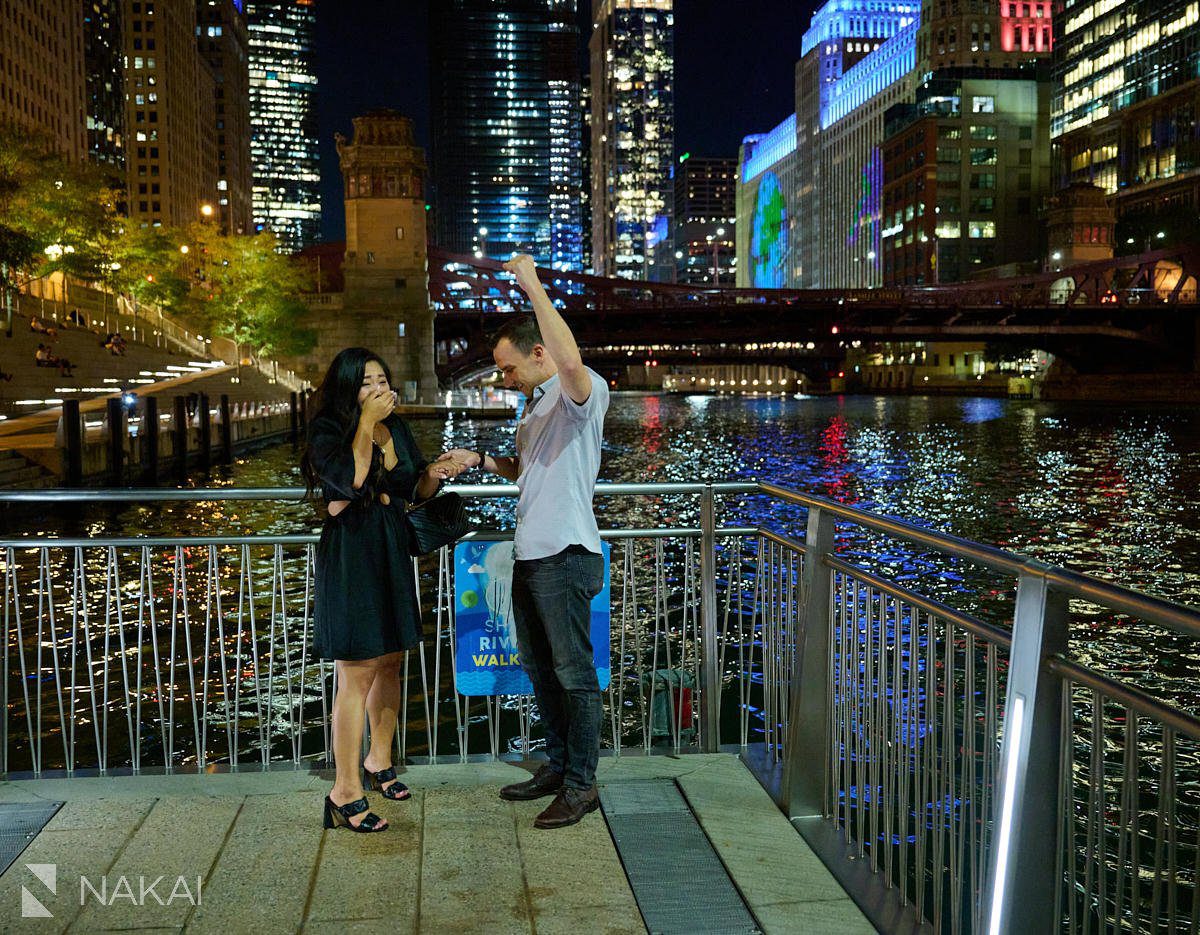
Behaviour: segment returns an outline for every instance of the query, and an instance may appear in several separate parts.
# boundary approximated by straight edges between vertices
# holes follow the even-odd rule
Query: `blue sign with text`
[[[532,695],[532,685],[521,667],[512,612],[511,592],[513,564],[513,542],[473,539],[458,544],[454,550],[456,651],[456,690],[464,696]],[[591,605],[591,639],[600,688],[606,689],[610,680],[610,545],[602,543],[604,563],[604,586]]]

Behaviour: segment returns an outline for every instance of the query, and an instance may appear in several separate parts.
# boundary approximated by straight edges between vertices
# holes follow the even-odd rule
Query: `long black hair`
[[[390,368],[380,356],[364,347],[350,347],[339,352],[332,361],[308,408],[310,426],[315,419],[323,417],[335,421],[342,433],[343,442],[349,444],[355,433],[359,418],[360,409],[358,398],[367,363],[373,361],[381,367],[390,387],[392,380]],[[321,482],[312,464],[310,448],[306,445],[300,461],[301,470],[307,485],[307,498],[312,499]]]

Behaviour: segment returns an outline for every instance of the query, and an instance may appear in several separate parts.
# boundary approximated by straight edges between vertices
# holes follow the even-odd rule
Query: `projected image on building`
[[[753,286],[760,288],[780,288],[785,284],[786,272],[785,265],[788,249],[787,207],[778,179],[774,173],[766,172],[758,185],[750,246]]]

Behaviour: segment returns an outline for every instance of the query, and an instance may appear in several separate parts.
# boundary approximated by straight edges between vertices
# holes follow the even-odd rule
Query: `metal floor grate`
[[[4,873],[20,855],[61,807],[65,803],[59,802],[29,802],[27,803],[8,803],[0,804],[0,874]]]
[[[647,928],[652,935],[745,935],[761,931],[676,784],[671,779],[612,783],[600,787],[602,809]]]

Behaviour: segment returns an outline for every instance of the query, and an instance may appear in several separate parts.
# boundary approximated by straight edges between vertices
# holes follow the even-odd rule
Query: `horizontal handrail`
[[[823,561],[827,567],[844,573],[880,591],[930,613],[1001,647],[1011,648],[1012,636],[1009,632],[957,610],[939,601],[921,595],[852,564],[827,555]]]
[[[936,548],[953,556],[971,560],[996,570],[1019,575],[1027,562],[1025,558],[999,549],[916,525],[908,521],[843,505],[834,501],[762,482],[759,486],[761,491],[784,501],[808,508],[819,508],[838,518],[850,521],[868,528],[893,535]]]
[[[1086,575],[945,533],[921,527],[907,521],[846,506],[830,500],[761,482],[760,490],[782,500],[808,508],[819,508],[838,518],[934,548],[940,552],[1012,575],[1042,577],[1053,587],[1069,596],[1096,604],[1195,637],[1200,636],[1200,609],[1158,598]]]
[[[1164,704],[1136,687],[1117,681],[1062,656],[1051,656],[1043,662],[1047,669],[1065,679],[1091,689],[1171,728],[1184,736],[1200,741],[1200,719]]]
[[[320,537],[318,533],[267,536],[125,537],[52,538],[44,537],[0,538],[0,548],[31,549],[50,547],[63,548],[108,547],[122,548],[143,547],[219,547],[249,545],[304,545],[317,543]],[[600,538],[607,540],[673,538],[697,538],[703,533],[700,527],[600,529]],[[514,534],[512,529],[479,528],[467,533],[462,539],[511,540]],[[755,535],[759,531],[753,527],[720,527],[713,532],[715,536],[724,538]]]
[[[305,487],[231,488],[185,488],[179,489],[145,488],[112,489],[50,488],[27,490],[0,490],[0,502],[178,502],[228,500],[253,501],[299,501],[305,497]],[[595,496],[702,494],[710,485],[701,483],[598,483],[595,489]],[[470,499],[491,499],[518,496],[519,490],[516,484],[449,485],[446,490]],[[756,493],[760,485],[753,482],[725,482],[711,484],[714,494]]]

